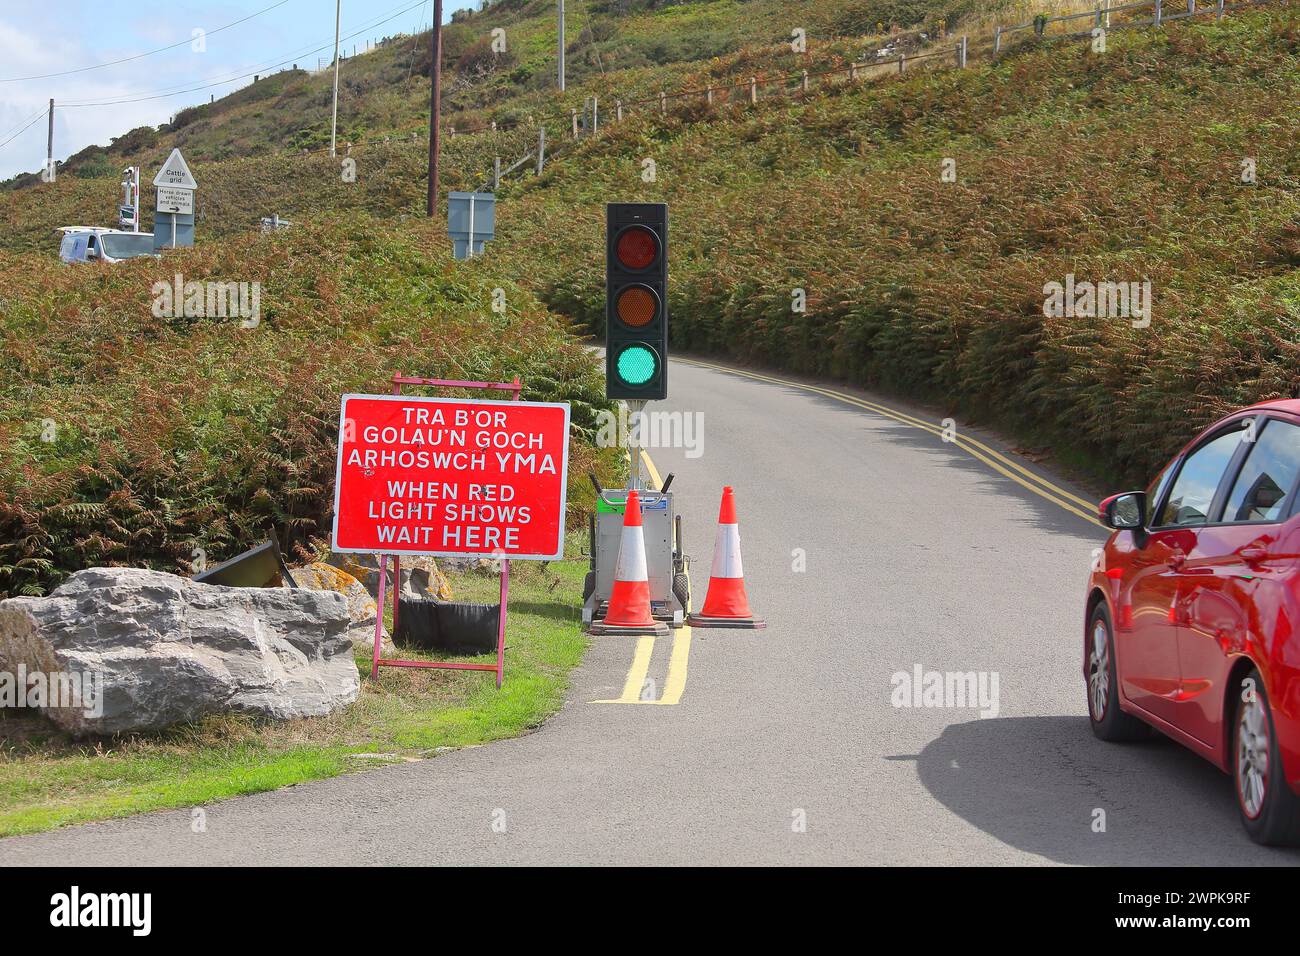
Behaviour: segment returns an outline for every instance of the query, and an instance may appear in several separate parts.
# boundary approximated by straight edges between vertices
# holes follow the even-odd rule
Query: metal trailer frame
[[[675,512],[672,492],[638,489],[641,500],[652,614],[655,619],[676,628],[682,627],[690,610],[689,556],[684,553],[680,515]],[[604,489],[597,487],[597,511],[589,520],[589,568],[584,585],[583,628],[603,618],[612,589],[623,525],[628,489]]]
[[[371,678],[377,680],[380,667],[397,667],[481,671],[495,671],[497,689],[502,686],[504,674],[504,646],[507,615],[508,584],[510,560],[501,559],[500,602],[497,642],[497,661],[495,665],[458,662],[420,661],[381,658],[381,647],[389,555],[381,555],[377,591],[377,617],[374,641]],[[432,379],[405,376],[395,373],[393,377],[392,395],[401,395],[402,385],[421,385],[442,388],[482,389],[511,392],[511,401],[519,401],[522,385],[518,376],[510,383]],[[397,594],[393,607],[393,631],[395,636],[398,628],[400,601],[400,556],[392,554],[394,571],[394,588]]]

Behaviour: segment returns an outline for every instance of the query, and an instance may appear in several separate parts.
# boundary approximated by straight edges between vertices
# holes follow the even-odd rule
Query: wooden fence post
[[[499,156],[494,157],[493,174],[493,191],[495,192],[499,189],[501,173],[501,161]]]
[[[905,70],[905,61],[906,59],[905,54],[900,54],[898,64],[899,62],[899,73],[902,74]]]
[[[576,107],[571,112],[572,136],[575,140],[579,138],[579,131],[577,113]]]
[[[809,75],[806,69],[802,71],[800,88],[801,86],[801,92],[806,95],[809,90]]]
[[[1154,0],[1154,16],[1153,25],[1157,27],[1162,26],[1162,0]]]
[[[750,84],[750,94],[751,104],[757,104],[758,100],[758,88],[756,78],[751,75]]]
[[[849,79],[851,83],[857,80],[857,63],[855,61],[850,63],[849,68]]]
[[[995,28],[993,44],[993,51],[995,55],[1000,52],[1001,34],[1002,29],[1000,25],[996,25]]]
[[[623,109],[622,104],[620,99],[616,103],[616,120],[620,123],[623,119]]]
[[[666,114],[666,102],[667,98],[666,93],[661,91],[659,94],[659,100],[661,112],[661,115]]]
[[[537,153],[536,170],[536,174],[540,176],[543,172],[545,163],[546,133],[545,126],[539,127],[539,137]]]

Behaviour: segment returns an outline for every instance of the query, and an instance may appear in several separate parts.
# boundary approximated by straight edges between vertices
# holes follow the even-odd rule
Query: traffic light
[[[609,399],[641,400],[661,400],[667,397],[668,319],[667,310],[667,266],[668,208],[663,203],[610,203],[607,207],[606,394]]]

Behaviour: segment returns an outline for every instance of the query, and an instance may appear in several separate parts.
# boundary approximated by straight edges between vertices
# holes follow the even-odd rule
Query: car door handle
[[[1239,553],[1242,559],[1249,564],[1255,564],[1263,562],[1268,557],[1268,552],[1266,548],[1255,546],[1244,547]]]

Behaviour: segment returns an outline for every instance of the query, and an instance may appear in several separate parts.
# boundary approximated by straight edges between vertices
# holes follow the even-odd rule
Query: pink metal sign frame
[[[504,652],[510,561],[501,558],[500,601],[497,641],[497,661],[495,665],[458,662],[417,661],[398,659],[386,659],[381,656],[384,611],[386,603],[388,555],[381,555],[377,599],[377,618],[374,642],[371,678],[377,680],[380,667],[406,667],[411,668],[486,671],[495,671],[497,689],[502,686],[504,675]],[[510,383],[433,379],[404,376],[395,373],[393,377],[392,395],[402,395],[402,385],[414,385],[444,388],[481,389],[511,392],[511,401],[519,401],[522,385],[518,376]],[[396,596],[393,603],[393,633],[397,635],[400,605],[400,555],[392,555]]]

